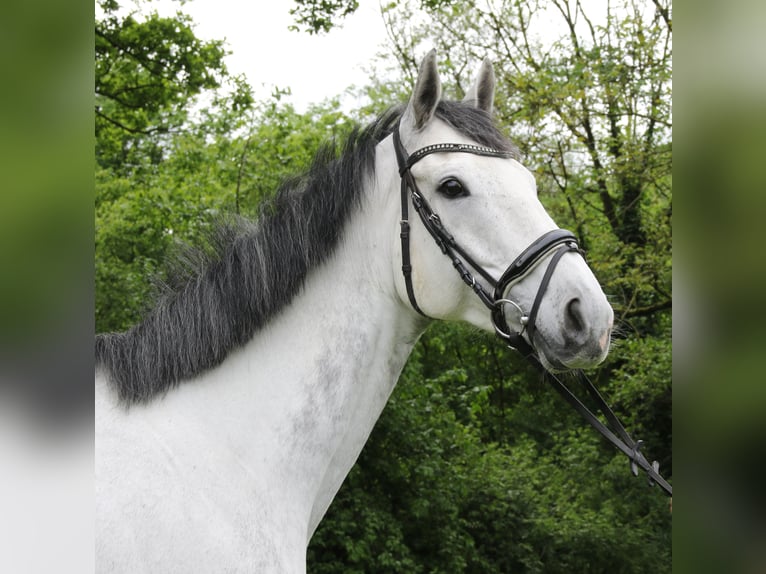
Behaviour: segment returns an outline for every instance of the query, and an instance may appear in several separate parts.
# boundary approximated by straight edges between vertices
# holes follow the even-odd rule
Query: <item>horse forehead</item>
[[[497,186],[512,194],[519,193],[523,195],[529,192],[536,196],[536,180],[530,170],[514,158],[500,158],[483,156],[469,153],[455,153],[443,155],[454,156],[455,164],[467,175],[473,175],[480,181],[491,186]],[[449,168],[446,164],[443,169],[448,170]]]
[[[436,153],[423,158],[413,169],[415,175],[428,175],[435,179],[442,180],[452,176],[461,176],[491,187],[502,189],[511,194],[524,194],[531,193],[536,196],[536,181],[534,176],[528,168],[514,158],[501,158],[484,156],[466,151],[464,152]],[[463,143],[476,144],[468,138],[462,137],[459,141],[454,140],[444,140],[438,143]]]
[[[438,118],[434,118],[425,129],[412,135],[412,143],[419,148],[428,145],[447,142],[454,143],[475,143],[468,137],[464,135],[444,121]]]
[[[515,158],[495,158],[482,156],[468,152],[458,153],[435,154],[423,158],[424,168],[430,165],[433,170],[448,170],[453,166],[462,168],[468,171],[475,167],[484,178],[493,179],[501,183],[516,183],[529,185],[536,190],[536,179],[530,170]],[[477,145],[476,141],[458,131],[442,120],[436,118],[427,129],[413,139],[411,152],[426,146],[441,143],[460,143]]]

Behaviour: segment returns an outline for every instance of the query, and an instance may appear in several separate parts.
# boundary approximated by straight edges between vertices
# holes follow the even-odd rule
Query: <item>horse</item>
[[[600,364],[608,352],[614,312],[570,233],[558,228],[538,199],[535,180],[515,147],[499,130],[492,115],[496,82],[491,61],[485,59],[463,101],[444,100],[434,51],[422,60],[410,99],[350,134],[340,149],[323,148],[306,174],[283,186],[255,221],[238,220],[222,225],[203,255],[189,256],[139,324],[124,332],[96,336],[95,414],[96,562],[98,572],[225,572],[304,573],[308,543],[379,417],[418,338],[432,321],[464,321],[532,353],[551,372]]]

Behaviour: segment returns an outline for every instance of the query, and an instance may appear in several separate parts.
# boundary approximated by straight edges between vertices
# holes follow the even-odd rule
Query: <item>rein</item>
[[[481,156],[507,159],[514,157],[514,153],[472,144],[443,143],[426,146],[409,155],[402,144],[398,124],[393,131],[393,141],[401,182],[401,210],[400,231],[402,258],[402,271],[410,304],[422,316],[427,317],[417,303],[413,288],[409,238],[410,234],[409,211],[410,202],[427,230],[441,250],[452,262],[453,266],[465,284],[469,286],[489,310],[496,334],[509,348],[519,351],[544,377],[563,398],[571,405],[605,438],[630,459],[631,472],[637,477],[639,467],[647,473],[650,485],[657,483],[667,494],[672,496],[672,487],[659,473],[659,465],[656,460],[650,464],[641,451],[644,441],[632,439],[612,410],[592,383],[582,371],[576,371],[576,376],[606,420],[605,424],[554,374],[544,369],[532,345],[537,312],[557,264],[565,253],[574,252],[582,255],[575,236],[569,230],[557,229],[545,233],[531,244],[511,263],[497,280],[464,250],[447,230],[418,188],[411,171],[412,166],[425,157],[437,153],[469,153]],[[507,297],[508,292],[549,254],[552,254],[529,313],[525,314],[520,305]],[[519,313],[520,331],[516,332],[508,324],[505,312],[507,305]],[[476,280],[469,267],[479,274],[491,287],[492,293]],[[522,335],[526,329],[527,339]]]

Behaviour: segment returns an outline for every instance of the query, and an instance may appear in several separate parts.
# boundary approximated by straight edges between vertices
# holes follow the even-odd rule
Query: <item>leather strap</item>
[[[497,282],[495,294],[496,299],[503,298],[512,284],[522,279],[524,275],[532,269],[536,263],[547,254],[557,245],[571,243],[576,249],[577,239],[573,233],[564,229],[554,229],[544,234],[527,247],[509,266]]]
[[[399,134],[399,127],[397,123],[396,129],[393,132],[393,142],[400,174],[401,184],[401,208],[400,231],[402,258],[402,272],[404,277],[406,290],[410,303],[415,311],[426,318],[427,316],[420,308],[415,298],[412,280],[412,267],[411,263],[409,235],[410,231],[409,216],[409,200],[407,191],[409,182],[411,175],[408,170],[404,173],[401,167],[407,163],[406,153],[401,142]]]
[[[539,370],[554,389],[597,431],[614,446],[629,458],[632,473],[637,476],[639,467],[648,474],[650,484],[658,484],[668,495],[672,496],[672,487],[659,473],[659,464],[656,460],[650,464],[641,451],[643,444],[641,440],[634,441],[588,377],[581,371],[577,371],[576,376],[578,380],[587,391],[607,421],[606,425],[586,406],[570,390],[555,374],[548,371],[544,368],[536,357],[528,357],[529,361]]]
[[[407,158],[405,162],[399,164],[400,176],[405,171],[409,170],[413,165],[428,155],[435,153],[448,153],[452,152],[465,153],[490,157],[505,158],[515,158],[515,153],[508,151],[504,151],[472,144],[444,143],[440,143],[423,147],[414,152]],[[404,149],[399,139],[399,146]]]
[[[534,342],[534,334],[536,330],[536,318],[543,296],[546,291],[554,270],[561,258],[567,251],[564,247],[559,247],[552,257],[551,261],[547,267],[539,287],[529,314],[526,328],[529,340]]]
[[[409,242],[409,199],[426,228],[444,254],[449,257],[462,280],[471,288],[489,309],[494,309],[494,300],[481,284],[477,282],[465,263],[479,273],[494,288],[497,282],[484,268],[475,262],[446,229],[439,218],[419,191],[410,170],[412,166],[426,156],[436,153],[450,153],[461,152],[493,157],[513,157],[513,153],[470,144],[457,144],[447,143],[430,145],[420,149],[409,156],[401,141],[398,126],[393,132],[393,140],[401,181],[401,205],[400,236],[402,244],[402,269],[408,298],[413,308],[420,314],[427,317],[417,303],[412,282],[412,269]]]
[[[506,299],[509,289],[516,283],[522,279],[547,255],[555,251],[554,257],[549,264],[537,293],[531,310],[526,319],[527,338],[531,343],[535,328],[536,315],[555,268],[563,254],[569,251],[579,251],[575,236],[569,231],[562,229],[555,229],[544,234],[524,250],[508,267],[496,284],[493,298],[495,303],[491,316],[497,334],[512,348],[518,351],[525,357],[533,356],[535,352],[533,348],[522,335],[524,328],[518,332],[514,331],[509,327],[505,314],[504,303],[514,304],[510,300]]]

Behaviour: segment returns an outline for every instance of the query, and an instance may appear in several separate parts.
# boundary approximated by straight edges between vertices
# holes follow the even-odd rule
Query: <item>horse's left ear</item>
[[[493,67],[491,60],[488,57],[483,60],[477,77],[474,83],[466,93],[463,101],[473,105],[491,114],[493,107],[495,88],[495,77]]]
[[[402,117],[402,123],[408,124],[416,131],[422,129],[432,118],[441,97],[441,84],[437,68],[435,50],[431,50],[426,56],[421,64],[413,93],[406,109]]]

